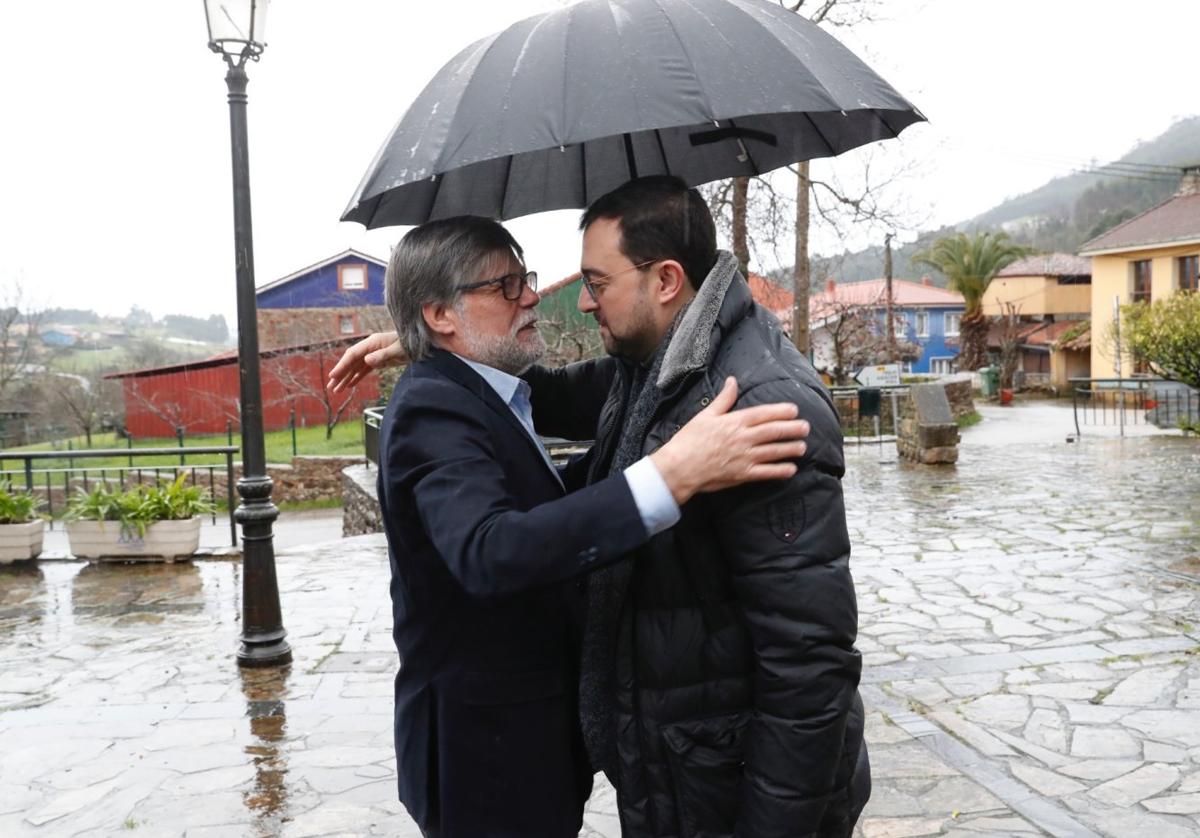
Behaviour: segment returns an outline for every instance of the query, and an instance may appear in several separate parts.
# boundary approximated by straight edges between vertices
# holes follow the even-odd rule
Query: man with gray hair
[[[578,834],[592,776],[578,725],[576,689],[582,596],[573,580],[618,560],[677,522],[680,507],[698,493],[749,482],[793,476],[807,430],[793,405],[765,405],[730,413],[738,392],[734,379],[663,447],[583,489],[581,468],[555,469],[533,428],[528,385],[517,378],[545,352],[536,324],[536,273],[526,270],[520,246],[499,223],[472,216],[431,222],[411,231],[394,250],[387,274],[387,301],[410,366],[395,387],[382,426],[378,491],[391,564],[394,637],[402,661],[395,685],[395,736],[400,797],[427,837],[564,838]],[[594,415],[599,404],[579,404],[582,415]]]

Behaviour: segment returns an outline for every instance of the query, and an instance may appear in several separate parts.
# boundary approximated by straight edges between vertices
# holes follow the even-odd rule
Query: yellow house
[[[1117,377],[1117,353],[1113,338],[1114,306],[1141,300],[1153,301],[1181,291],[1200,291],[1200,169],[1199,165],[1186,168],[1179,189],[1174,196],[1161,204],[1117,226],[1083,245],[1079,255],[1092,258],[1091,308],[1092,312],[1091,373],[1092,378]],[[1127,354],[1120,359],[1122,378],[1136,373],[1132,359]]]
[[[1018,369],[1025,373],[1027,382],[1048,382],[1060,390],[1067,389],[1069,377],[1088,377],[1090,356],[1086,346],[1079,348],[1079,339],[1087,330],[1087,322],[1091,309],[1091,265],[1088,259],[1070,254],[1052,253],[1031,256],[1017,260],[999,272],[989,285],[982,299],[982,312],[989,317],[1004,317],[1012,309],[1023,323]],[[998,347],[1002,329],[993,328],[994,335],[989,335],[989,348]]]

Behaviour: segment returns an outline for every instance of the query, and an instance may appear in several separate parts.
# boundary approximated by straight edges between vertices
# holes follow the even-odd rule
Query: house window
[[[934,357],[930,359],[930,370],[933,375],[951,375],[954,371],[954,367],[955,357]]]
[[[906,316],[901,312],[893,312],[893,326],[895,338],[902,339],[907,338],[907,332],[908,326]]]
[[[1139,260],[1132,263],[1133,285],[1131,297],[1132,302],[1151,301],[1151,260]]]
[[[929,335],[929,313],[926,311],[918,311],[915,315],[916,336],[920,338],[927,338]]]
[[[946,312],[944,315],[944,332],[947,337],[957,337],[960,333],[961,313],[956,313]]]
[[[338,322],[338,330],[340,334],[353,334],[355,331],[354,319],[353,315],[339,315]]]
[[[338,266],[338,291],[367,290],[367,264],[343,264]]]
[[[1195,292],[1200,291],[1200,255],[1191,255],[1178,258],[1178,286],[1179,290]]]

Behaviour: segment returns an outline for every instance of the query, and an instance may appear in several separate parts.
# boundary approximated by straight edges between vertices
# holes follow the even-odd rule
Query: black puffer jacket
[[[782,332],[777,320],[755,303],[730,254],[723,253],[674,332],[657,384],[666,397],[643,445],[645,454],[656,450],[714,397],[729,374],[739,379],[739,407],[782,401],[794,402],[812,427],[801,468],[792,480],[747,486],[695,498],[682,509],[682,520],[638,552],[622,612],[618,642],[618,796],[623,835],[632,838],[848,836],[871,791],[859,687],[861,660],[855,647],[858,610],[848,562],[850,550],[840,480],[844,470],[839,424],[830,398],[813,369]],[[602,407],[592,473],[603,474],[618,439],[619,397],[613,396]],[[618,380],[610,392],[623,392]]]

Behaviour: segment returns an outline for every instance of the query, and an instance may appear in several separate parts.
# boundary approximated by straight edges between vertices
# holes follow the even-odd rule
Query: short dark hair
[[[454,304],[460,296],[459,286],[479,278],[475,274],[483,268],[486,260],[496,252],[513,252],[523,263],[523,251],[507,229],[494,220],[478,216],[459,216],[429,222],[410,230],[393,250],[385,278],[386,302],[401,343],[412,362],[429,356],[433,344],[423,316],[422,307],[427,303]]]
[[[715,225],[706,202],[696,189],[688,187],[680,178],[669,175],[657,175],[634,179],[597,199],[584,211],[579,228],[584,230],[598,219],[618,220],[621,232],[621,252],[635,264],[661,259],[671,259],[680,262],[694,289],[698,289],[716,262],[716,234]]]

